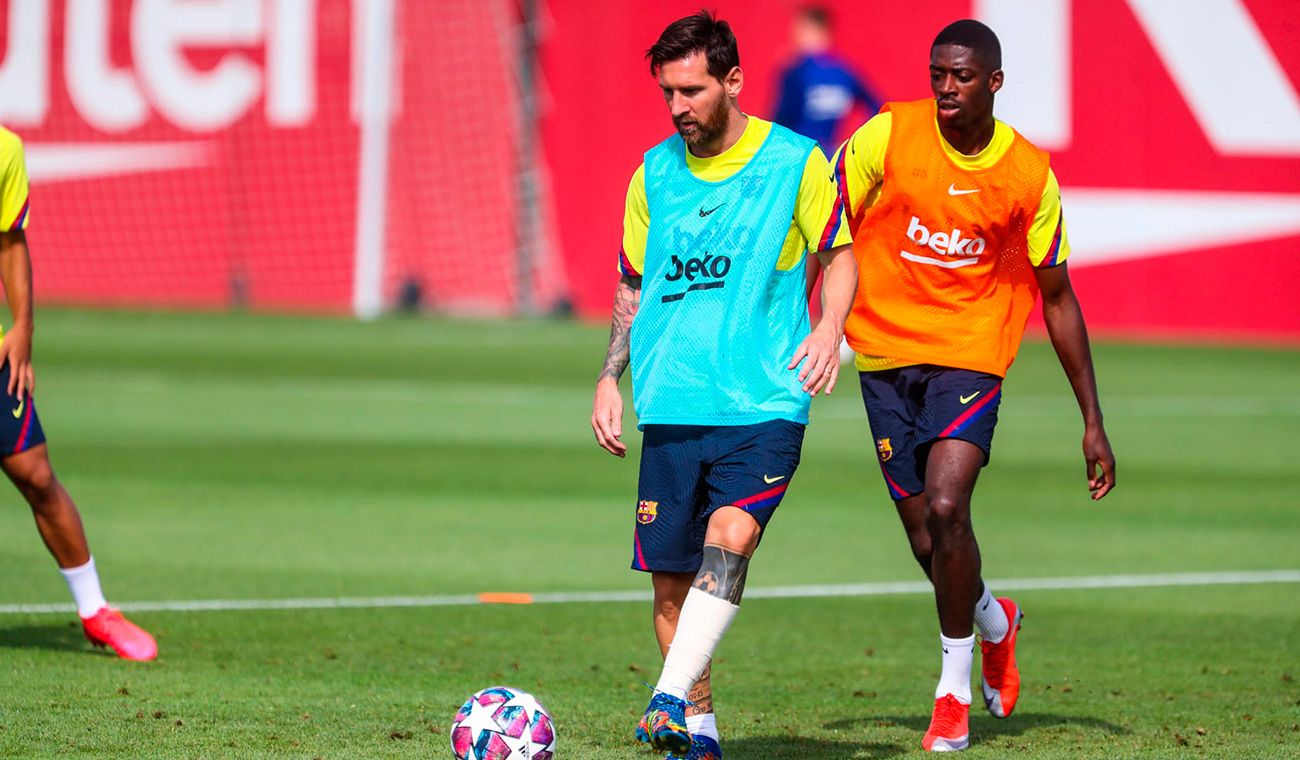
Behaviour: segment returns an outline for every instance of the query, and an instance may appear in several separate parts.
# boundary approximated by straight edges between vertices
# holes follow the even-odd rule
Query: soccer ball
[[[553,760],[556,744],[555,729],[549,714],[537,699],[526,692],[511,687],[495,686],[473,694],[458,711],[451,726],[450,739],[453,755],[456,760]]]

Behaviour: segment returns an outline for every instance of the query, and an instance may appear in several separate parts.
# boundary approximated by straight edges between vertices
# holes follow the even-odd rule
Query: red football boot
[[[122,658],[138,661],[152,661],[157,655],[157,646],[153,637],[148,633],[128,620],[116,609],[105,606],[91,617],[82,619],[84,632],[89,642],[99,647],[109,646]]]
[[[923,740],[923,748],[928,751],[936,752],[957,751],[965,749],[969,746],[969,731],[968,727],[969,705],[961,702],[950,693],[936,700],[931,722]]]
[[[997,602],[1003,607],[1009,623],[1008,632],[999,643],[980,641],[981,651],[982,688],[985,705],[991,715],[996,718],[1006,718],[1013,712],[1020,692],[1020,679],[1015,654],[1017,635],[1024,612],[1009,598],[997,598]]]

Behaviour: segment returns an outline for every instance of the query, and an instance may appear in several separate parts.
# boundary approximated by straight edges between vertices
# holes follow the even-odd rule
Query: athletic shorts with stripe
[[[889,498],[897,501],[923,492],[929,446],[938,439],[960,439],[978,446],[984,453],[984,465],[988,464],[1001,394],[1002,378],[987,373],[930,365],[914,365],[895,369],[860,373],[862,394]]]
[[[7,456],[25,451],[46,441],[31,393],[25,393],[24,398],[20,399],[8,394],[8,385],[11,374],[7,363],[0,367],[0,456]]]
[[[635,521],[632,569],[651,572],[696,572],[701,564],[703,544],[710,516],[721,506],[736,506],[751,514],[764,530],[784,496],[799,464],[805,425],[784,420],[741,426],[645,425]]]

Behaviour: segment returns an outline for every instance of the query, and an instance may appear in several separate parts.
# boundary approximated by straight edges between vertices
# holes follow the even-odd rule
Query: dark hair
[[[825,30],[830,30],[832,23],[831,12],[825,6],[814,4],[810,4],[804,6],[799,9],[799,14],[806,19],[815,25]]]
[[[988,26],[974,19],[963,19],[954,22],[943,28],[935,38],[931,50],[944,45],[952,45],[972,49],[993,71],[1002,67],[1001,45],[996,35]]]
[[[728,22],[719,19],[710,11],[702,10],[697,13],[680,19],[669,25],[646,53],[652,75],[657,75],[663,64],[685,58],[694,53],[705,53],[708,73],[720,81],[734,68],[740,65],[736,39]]]

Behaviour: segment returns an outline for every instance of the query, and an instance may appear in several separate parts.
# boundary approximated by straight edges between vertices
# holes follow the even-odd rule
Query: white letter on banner
[[[48,109],[49,94],[50,12],[48,0],[29,0],[8,4],[7,50],[0,71],[0,120],[14,126],[39,125],[43,123]]]
[[[201,72],[192,68],[182,52],[185,47],[222,47],[253,46],[260,42],[263,31],[263,3],[259,0],[136,0],[132,16],[132,44],[136,67],[160,113],[177,126],[194,131],[217,130],[235,123],[252,105],[261,94],[261,72],[246,56],[228,51],[211,71]]]
[[[266,47],[267,85],[266,113],[269,124],[282,127],[300,127],[310,123],[315,114],[316,104],[316,43],[318,31],[316,17],[316,0],[273,0],[271,5]]]
[[[67,35],[64,53],[68,93],[74,107],[90,126],[104,132],[121,132],[143,125],[149,118],[149,109],[130,70],[114,70],[110,54],[110,20],[108,0],[67,0]]]

